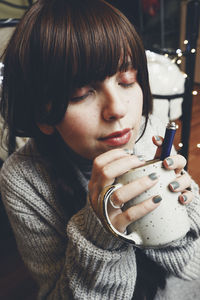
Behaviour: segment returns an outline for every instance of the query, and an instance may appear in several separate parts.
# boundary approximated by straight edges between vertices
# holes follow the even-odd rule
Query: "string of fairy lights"
[[[172,62],[175,63],[180,66],[183,61],[183,57],[191,53],[191,54],[195,54],[196,53],[196,49],[194,48],[192,48],[189,53],[185,51],[180,50],[182,49],[177,49],[175,52],[175,57],[172,58]],[[198,95],[200,91],[196,90],[192,90],[192,94],[193,96],[197,96]],[[187,46],[189,42],[189,41],[185,39],[183,42],[184,45]],[[185,79],[189,76],[187,74],[183,72],[183,75]],[[182,144],[181,141],[178,145],[181,149],[183,146],[183,142]],[[167,53],[164,53],[165,58],[166,57],[168,57],[171,55]],[[197,143],[196,146],[199,150],[200,148],[200,143]]]
[[[182,58],[184,55],[188,55],[188,53],[181,50],[182,49],[178,49],[175,51],[176,55],[172,60],[172,62],[177,63],[175,64],[180,65],[182,62]],[[198,93],[198,91],[197,90],[193,90],[192,93],[192,95],[196,96]],[[193,48],[189,51],[193,54],[196,53],[196,49],[194,48]],[[183,44],[186,45],[190,42],[188,40],[184,40]],[[189,76],[185,73],[183,74],[184,78],[186,78]],[[163,55],[167,57],[170,55],[167,53],[166,53]]]

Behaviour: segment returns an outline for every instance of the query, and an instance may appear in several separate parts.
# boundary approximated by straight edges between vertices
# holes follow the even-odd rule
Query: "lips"
[[[107,144],[111,146],[121,146],[127,144],[131,137],[131,129],[129,128],[127,128],[121,131],[117,131],[110,134],[100,139],[102,141]]]

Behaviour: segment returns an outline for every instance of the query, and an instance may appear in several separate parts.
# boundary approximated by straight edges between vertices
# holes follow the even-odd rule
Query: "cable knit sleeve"
[[[67,271],[69,277],[73,274],[72,283],[76,284],[76,299],[82,299],[81,293],[86,289],[86,298],[83,299],[131,299],[133,294],[136,276],[135,253],[130,245],[123,244],[120,240],[116,239],[104,230],[100,222],[96,217],[90,206],[86,204],[86,207],[71,219],[68,225],[67,230],[69,239],[69,245],[67,251],[68,255],[72,256],[73,263],[71,263]],[[82,279],[87,277],[87,283]]]
[[[1,173],[0,181],[2,198],[15,235],[19,250],[24,261],[28,268],[39,285],[39,294],[38,299],[70,300],[75,299],[79,300],[108,299],[131,299],[133,294],[136,277],[136,268],[135,253],[132,247],[113,237],[105,231],[90,206],[86,203],[85,207],[72,217],[68,223],[64,217],[49,186],[48,178],[44,176],[40,173],[23,158],[13,155],[4,164]],[[70,197],[65,201],[74,201]]]

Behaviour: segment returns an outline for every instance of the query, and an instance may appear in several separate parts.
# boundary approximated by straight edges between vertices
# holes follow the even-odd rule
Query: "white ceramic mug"
[[[158,176],[159,180],[157,184],[145,192],[127,202],[122,209],[124,210],[153,196],[159,195],[163,198],[159,206],[154,210],[138,220],[134,222],[127,227],[127,237],[137,245],[145,247],[156,247],[167,246],[168,244],[185,236],[190,227],[189,219],[187,213],[186,207],[177,201],[180,193],[170,191],[169,184],[174,181],[176,176],[174,170],[168,170],[164,168],[161,160],[153,160],[147,162],[144,166],[133,169],[117,178],[115,183],[119,183],[126,184],[138,178],[155,172]]]

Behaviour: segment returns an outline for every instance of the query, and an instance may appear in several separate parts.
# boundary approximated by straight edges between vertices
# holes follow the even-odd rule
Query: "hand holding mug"
[[[91,203],[93,208],[97,215],[101,218],[101,214],[99,211],[99,196],[104,188],[114,184],[116,178],[123,174],[127,173],[131,169],[144,165],[145,161],[140,157],[131,154],[127,151],[122,149],[114,149],[102,154],[95,159],[93,163],[93,168],[92,172],[91,179],[88,186],[90,198]],[[130,223],[146,214],[156,208],[160,204],[153,202],[151,198],[143,204],[134,209],[133,215],[128,215],[127,212],[123,212],[120,207],[131,199],[136,196],[155,185],[158,180],[153,176],[149,176],[147,175],[142,178],[132,182],[132,183],[125,185],[120,188],[113,193],[113,200],[119,208],[114,208],[109,201],[108,206],[108,210],[109,218],[118,231],[123,232],[127,229],[126,228]]]
[[[120,149],[115,149],[101,155],[94,161],[92,176],[89,185],[89,189],[91,201],[93,207],[98,216],[102,219],[102,213],[99,209],[99,195],[104,188],[117,183],[124,177],[123,185],[118,188],[111,194],[109,198],[113,202],[107,201],[106,213],[112,229],[116,232],[123,234],[126,230],[130,231],[130,226],[136,225],[143,220],[145,216],[149,217],[149,213],[154,211],[162,202],[163,196],[155,190],[159,180],[158,169],[153,168],[151,171],[145,166],[147,172],[142,171],[142,176],[126,179],[131,174],[133,169],[141,168],[146,163],[139,158]],[[156,162],[159,167],[159,172],[165,170],[172,170],[166,174],[172,174],[167,185],[165,193],[169,193],[171,201],[165,201],[169,206],[168,208],[164,206],[163,211],[169,211],[170,206],[172,211],[180,210],[185,224],[177,235],[168,237],[169,242],[182,236],[189,230],[189,224],[185,208],[178,203],[177,198],[185,204],[192,200],[192,193],[185,189],[190,185],[190,176],[186,173],[181,176],[181,171],[185,165],[186,161],[181,155],[176,155],[165,159],[165,162]],[[137,244],[151,245],[146,242],[142,241],[141,237],[134,236],[135,242]],[[154,246],[162,244],[167,244],[168,240],[159,242],[160,238],[158,234],[157,240],[153,242]],[[139,197],[140,201],[136,202],[132,205],[130,200]],[[153,140],[159,147],[162,143],[162,138],[159,142]],[[152,242],[152,237],[148,236],[146,238]],[[150,219],[149,223],[155,226]],[[170,217],[174,219],[173,212]],[[176,227],[174,231],[178,232]],[[158,211],[159,217],[161,212]],[[173,227],[171,220],[170,225]],[[160,151],[158,147],[158,153]],[[147,191],[151,191],[149,194]]]

